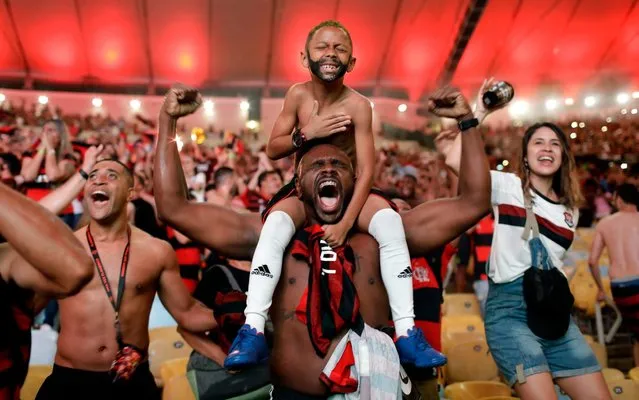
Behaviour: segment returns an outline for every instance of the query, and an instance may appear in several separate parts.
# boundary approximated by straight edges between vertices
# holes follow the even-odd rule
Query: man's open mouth
[[[109,201],[110,197],[105,191],[98,190],[93,192],[90,196],[90,198],[94,204],[99,205],[103,205],[107,203]]]
[[[320,180],[317,185],[317,189],[316,191],[319,205],[323,212],[330,213],[336,211],[340,206],[340,201],[341,197],[340,192],[341,187],[335,178],[326,178]]]

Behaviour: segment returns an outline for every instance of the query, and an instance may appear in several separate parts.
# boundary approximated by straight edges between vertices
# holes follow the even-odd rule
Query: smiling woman
[[[586,393],[597,398],[608,398],[606,386],[600,372],[601,368],[579,330],[569,317],[572,300],[565,277],[559,273],[552,275],[556,280],[553,293],[546,282],[538,284],[528,279],[535,274],[549,276],[563,265],[562,260],[572,242],[578,218],[578,209],[581,197],[575,176],[575,163],[563,131],[552,123],[539,123],[528,128],[523,137],[517,174],[492,171],[492,201],[496,222],[489,264],[489,291],[485,311],[485,325],[487,341],[494,358],[502,374],[522,398],[556,398],[553,380],[573,398],[582,398]],[[529,289],[540,291],[555,297],[551,309],[544,308],[530,296],[525,296]],[[564,282],[565,290],[558,289]]]

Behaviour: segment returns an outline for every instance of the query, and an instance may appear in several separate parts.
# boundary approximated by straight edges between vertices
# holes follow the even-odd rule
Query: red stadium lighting
[[[105,59],[107,63],[107,64],[111,65],[116,64],[119,58],[118,53],[115,49],[110,49],[106,51],[105,55]]]
[[[182,53],[179,57],[179,66],[181,69],[189,71],[193,69],[194,62],[192,57],[191,54],[186,53]]]

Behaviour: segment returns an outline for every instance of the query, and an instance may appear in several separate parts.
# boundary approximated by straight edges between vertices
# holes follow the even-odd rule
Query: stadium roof
[[[104,88],[132,91],[157,87],[158,91],[175,81],[185,82],[213,92],[268,89],[273,94],[279,94],[292,83],[306,79],[309,73],[300,67],[299,56],[307,33],[312,26],[325,19],[336,19],[345,24],[352,34],[357,65],[347,82],[361,90],[379,95],[417,99],[439,82],[449,81],[474,91],[488,74],[508,80],[523,91],[574,95],[602,87],[608,90],[631,89],[639,84],[639,12],[636,0],[291,0],[3,0],[0,5],[0,81],[4,86],[44,88]]]

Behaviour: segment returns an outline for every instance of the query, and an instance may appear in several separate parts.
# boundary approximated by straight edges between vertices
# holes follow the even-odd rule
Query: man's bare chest
[[[116,251],[98,255],[103,268],[98,268],[97,261],[94,259],[95,272],[92,281],[87,285],[87,289],[98,291],[103,293],[106,298],[109,298],[108,291],[110,290],[113,300],[117,302],[118,293],[123,288],[123,298],[140,296],[149,295],[154,295],[157,288],[161,269],[159,265],[154,264],[141,254],[135,254],[130,250],[128,261],[123,267],[123,251]]]

